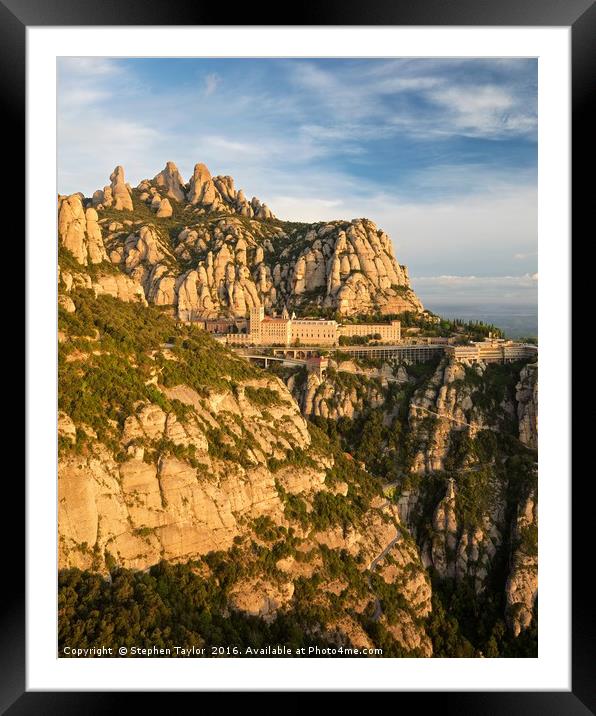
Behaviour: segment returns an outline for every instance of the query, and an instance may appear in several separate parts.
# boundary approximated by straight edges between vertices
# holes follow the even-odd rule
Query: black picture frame
[[[590,103],[596,89],[595,73],[596,7],[593,0],[372,0],[365,2],[331,0],[301,6],[294,23],[287,23],[281,13],[249,4],[234,11],[235,25],[332,25],[570,26],[572,34],[572,144],[573,180],[572,213],[576,233],[594,204],[592,132],[595,118]],[[11,165],[12,186],[24,186],[25,168],[21,147],[25,146],[25,125],[26,27],[33,26],[146,25],[228,25],[229,10],[219,5],[178,0],[169,3],[141,0],[0,0],[0,81],[2,89],[5,149],[16,152]],[[573,566],[572,591],[572,692],[434,692],[400,693],[395,707],[407,708],[410,701],[418,708],[436,708],[443,713],[473,714],[582,715],[595,712],[596,642],[590,583],[586,575],[593,507],[587,493],[590,480],[587,470],[574,485],[572,507]],[[16,716],[23,714],[100,714],[122,707],[139,709],[142,694],[126,692],[29,692],[25,686],[25,547],[24,538],[7,543],[4,553],[4,605],[0,619],[0,712]],[[24,505],[24,484],[5,471],[4,502],[13,514],[18,514],[17,505]],[[7,229],[15,237],[22,235],[23,215],[12,206]],[[150,694],[152,708],[158,708],[164,694]]]

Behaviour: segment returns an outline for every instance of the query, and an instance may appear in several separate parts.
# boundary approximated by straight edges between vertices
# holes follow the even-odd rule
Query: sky
[[[195,163],[205,162],[212,174],[233,175],[236,187],[265,201],[279,218],[303,222],[368,217],[391,236],[399,262],[408,265],[414,286],[427,306],[440,310],[441,304],[537,306],[537,61],[529,59],[326,59],[60,58],[58,66],[58,192],[65,194],[80,191],[87,195],[106,184],[115,165],[124,165],[127,180],[134,186],[158,173],[169,159],[175,162],[184,178],[189,179]]]

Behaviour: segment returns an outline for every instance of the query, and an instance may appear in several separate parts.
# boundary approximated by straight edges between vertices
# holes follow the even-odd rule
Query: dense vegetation
[[[508,524],[513,519],[517,505],[537,488],[536,453],[518,441],[516,416],[504,413],[503,401],[514,397],[516,383],[523,363],[503,365],[490,364],[481,377],[473,368],[467,368],[463,384],[472,389],[473,402],[499,425],[499,431],[483,430],[471,438],[467,431],[453,431],[444,471],[414,476],[410,471],[412,455],[417,449],[408,419],[408,408],[413,392],[424,387],[436,367],[428,364],[407,367],[412,382],[405,386],[390,385],[385,391],[385,404],[380,407],[366,409],[354,418],[327,419],[317,416],[310,419],[336,445],[349,452],[383,483],[395,483],[394,500],[405,490],[416,490],[420,496],[416,516],[418,542],[433,537],[432,516],[436,506],[445,493],[448,478],[454,478],[457,489],[456,511],[459,524],[469,528],[481,525],[483,516],[495,500],[503,500]],[[457,584],[452,580],[433,579],[433,611],[427,628],[437,656],[537,656],[537,626],[535,618],[530,629],[517,639],[513,638],[504,621],[504,586],[507,575],[509,554],[517,546],[507,533],[495,560],[486,596],[477,596],[469,580]],[[523,530],[519,540],[527,554],[537,554],[537,528],[532,526]],[[430,430],[436,418],[430,416],[424,419]],[[340,373],[331,376],[331,380],[341,382]],[[388,414],[393,416],[390,422],[385,419]]]
[[[316,645],[328,646],[327,642],[308,635],[304,616],[299,612],[281,616],[271,624],[239,612],[226,613],[228,584],[233,581],[233,565],[224,563],[214,554],[212,562],[215,567],[210,577],[200,577],[194,565],[173,565],[163,562],[144,572],[120,569],[114,571],[109,581],[100,575],[74,569],[63,571],[59,577],[59,650],[62,656],[65,647],[82,649],[101,645],[116,650],[120,647],[167,648],[172,649],[171,657],[184,656],[174,651],[176,646],[207,650],[195,656],[244,656],[246,646],[257,649],[273,645],[284,645],[294,649]],[[211,652],[219,647],[226,647],[223,653]]]
[[[261,575],[281,581],[278,561],[290,557],[298,562],[312,558],[300,551],[295,532],[264,517],[254,521],[243,544],[241,539],[228,553],[212,553],[199,562],[180,565],[161,563],[143,572],[113,568],[109,578],[73,569],[62,572],[59,578],[59,648],[98,646],[206,647],[219,646],[245,648],[279,644],[294,648],[329,644],[322,631],[349,605],[370,594],[364,567],[345,551],[318,549],[321,566],[309,577],[297,577],[291,606],[271,623],[228,609],[231,590],[240,580]],[[311,454],[297,446],[269,462],[288,522],[307,532],[341,528],[345,534],[361,522],[388,483],[396,487],[387,499],[398,499],[406,489],[419,491],[417,540],[431,534],[433,513],[450,477],[457,483],[457,520],[468,528],[479,524],[492,499],[502,498],[509,524],[520,501],[536,489],[535,453],[518,443],[516,416],[504,414],[502,402],[513,397],[521,364],[489,366],[482,376],[469,368],[461,384],[471,390],[473,404],[494,418],[500,431],[484,430],[472,437],[465,431],[453,433],[443,472],[412,476],[410,469],[418,444],[409,424],[408,411],[413,392],[424,389],[437,363],[408,366],[409,383],[374,384],[384,397],[383,405],[337,421],[315,417],[309,424],[313,450],[334,458],[325,480],[327,486],[343,490],[316,493],[310,502],[283,489],[282,470],[304,471],[315,466]],[[77,312],[59,311],[59,408],[90,431],[78,430],[75,444],[62,439],[59,450],[85,451],[91,434],[110,448],[118,459],[125,459],[119,441],[124,421],[142,403],[153,402],[183,418],[188,406],[166,397],[154,383],[169,387],[184,383],[205,397],[212,390],[237,392],[244,381],[263,375],[197,329],[177,324],[159,308],[126,303],[79,288],[70,294]],[[535,656],[537,652],[537,624],[514,640],[504,623],[504,587],[512,548],[520,543],[528,555],[537,553],[537,528],[528,526],[515,540],[508,534],[496,556],[485,596],[477,596],[470,582],[433,578],[433,614],[424,622],[436,656]],[[251,466],[247,453],[254,438],[240,425],[240,434],[222,426],[206,431],[210,456]],[[408,604],[398,588],[373,575],[372,585],[390,624]],[[355,617],[374,643],[384,648],[384,656],[413,656],[399,648],[384,626],[366,613]],[[145,451],[145,460],[156,461],[163,452],[170,452],[202,471],[191,449],[164,439]],[[244,386],[244,397],[263,411],[284,405],[278,393],[268,388]],[[363,390],[365,378],[331,371],[328,376],[347,389]],[[321,585],[333,578],[346,584],[340,593],[322,593]],[[307,376],[301,370],[296,383],[301,386]],[[436,418],[426,418],[429,430]],[[477,336],[489,330],[480,325]],[[70,267],[66,253],[60,260]]]
[[[189,385],[201,395],[210,389],[224,389],[232,387],[235,382],[257,376],[259,371],[244,360],[237,358],[203,332],[191,326],[179,326],[157,308],[122,302],[109,296],[95,297],[92,291],[81,289],[71,294],[77,312],[71,313],[59,308],[59,330],[68,338],[60,343],[58,351],[59,377],[59,407],[77,423],[89,426],[101,441],[117,451],[117,438],[126,418],[133,413],[140,400],[158,404],[165,410],[181,411],[185,408],[177,401],[170,401],[150,380],[158,375],[161,383],[167,387],[183,384]],[[77,431],[78,447],[87,439],[84,431]],[[61,447],[66,448],[70,443],[62,441]]]
[[[410,328],[423,328],[425,336],[436,336],[447,337],[453,334],[460,334],[462,339],[477,340],[482,340],[490,336],[497,338],[504,338],[504,333],[498,326],[478,320],[466,321],[458,318],[452,319],[440,317],[430,313],[422,314],[411,312],[406,312],[390,317],[400,319],[402,330]]]
[[[532,658],[537,657],[537,626],[536,613],[529,629],[516,638],[512,636],[503,619],[504,601],[502,586],[505,575],[503,565],[496,566],[493,588],[487,596],[477,596],[469,579],[457,584],[450,580],[433,579],[433,609],[429,619],[427,630],[432,640],[435,657],[472,657],[501,658],[505,657]]]

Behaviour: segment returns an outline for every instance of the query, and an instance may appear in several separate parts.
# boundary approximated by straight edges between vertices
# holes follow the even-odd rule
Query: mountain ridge
[[[244,204],[231,189],[226,203],[216,181],[197,168],[191,188],[171,164],[145,184],[129,188],[120,166],[95,199],[78,194],[59,197],[58,348],[59,375],[58,464],[60,644],[128,644],[132,635],[143,644],[220,644],[224,632],[232,643],[257,645],[268,635],[298,645],[311,641],[348,648],[382,647],[384,656],[535,656],[537,579],[537,364],[473,365],[438,357],[426,363],[360,367],[336,354],[321,377],[300,367],[274,367],[265,372],[222,346],[192,322],[196,315],[242,314],[257,300],[272,312],[288,306],[304,312],[393,310],[397,297],[414,310],[406,270],[393,258],[389,238],[366,219],[304,225],[238,214]]]
[[[369,219],[338,220],[308,224],[281,221],[255,196],[249,201],[230,176],[212,176],[205,164],[196,164],[192,177],[185,183],[174,162],[170,162],[152,179],[144,179],[134,188],[125,182],[124,168],[117,166],[110,176],[110,183],[87,199],[81,193],[58,197],[59,243],[73,254],[80,265],[108,264],[119,269],[142,288],[147,302],[169,307],[178,320],[190,321],[221,316],[246,317],[252,307],[262,305],[273,314],[287,308],[302,313],[351,315],[373,313],[392,315],[406,311],[423,312],[423,305],[411,287],[407,268],[396,260],[391,239]]]

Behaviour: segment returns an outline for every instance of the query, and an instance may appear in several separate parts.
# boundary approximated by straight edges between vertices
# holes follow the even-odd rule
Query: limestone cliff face
[[[534,449],[538,449],[538,364],[529,364],[524,367],[520,373],[520,378],[516,388],[517,414],[519,425],[519,439],[527,446]]]
[[[205,164],[199,163],[195,165],[193,175],[188,183],[187,199],[190,204],[206,211],[222,211],[227,212],[231,211],[245,217],[265,219],[272,219],[273,215],[269,208],[254,196],[251,201],[247,200],[242,190],[235,190],[234,181],[230,176],[218,176],[213,178]]]
[[[275,484],[276,479],[291,493],[321,489],[325,476],[326,460],[319,458],[301,472],[282,469],[274,475],[267,467],[268,458],[285,459],[286,451],[297,445],[308,451],[310,439],[306,424],[281,383],[274,379],[265,378],[247,383],[235,393],[214,393],[204,399],[186,385],[164,390],[165,394],[189,407],[189,416],[185,421],[153,404],[141,404],[125,422],[119,441],[126,458],[118,460],[106,446],[94,441],[86,457],[66,455],[59,464],[59,501],[60,567],[101,568],[108,554],[124,567],[145,568],[162,559],[177,561],[196,557],[212,550],[228,550],[236,536],[242,533],[247,520],[267,514],[283,520],[283,510]],[[235,445],[233,436],[251,435],[251,445],[242,464],[209,452],[208,431],[223,431],[218,437],[223,447]],[[245,397],[244,390],[247,386],[270,390],[284,401],[280,407],[270,406],[266,416]],[[78,430],[86,431],[85,425],[74,426],[67,415],[62,415],[60,431],[74,441]],[[157,445],[166,441],[174,445],[173,454],[154,454]],[[191,462],[176,455],[192,455]]]
[[[96,296],[103,295],[109,295],[126,302],[137,302],[146,306],[147,304],[142,286],[124,274],[118,273],[97,273],[92,276],[83,270],[77,271],[62,269],[59,264],[58,269],[59,303],[74,313],[74,305],[68,295],[73,290],[80,288],[92,290]]]
[[[472,438],[481,430],[494,428],[497,417],[480,408],[475,404],[473,396],[485,370],[483,364],[469,368],[460,363],[442,361],[429,381],[419,390],[414,393],[409,408],[409,425],[419,447],[413,457],[412,472],[423,473],[443,470],[451,445],[456,434],[468,435]],[[497,415],[513,413],[514,407],[510,402],[504,400]]]
[[[421,302],[411,288],[407,268],[395,260],[391,239],[368,218],[309,225],[295,225],[276,220],[269,208],[256,197],[249,200],[229,176],[212,177],[205,164],[197,164],[190,180],[186,184],[174,163],[170,162],[152,179],[145,179],[133,190],[125,181],[123,167],[116,167],[108,184],[87,201],[80,195],[68,196],[59,222],[61,243],[83,264],[109,260],[143,287],[147,301],[170,307],[182,321],[225,315],[245,317],[253,306],[263,305],[267,311],[324,309],[345,314],[380,312],[386,314],[423,310]]]
[[[411,390],[414,370],[402,365],[375,379],[355,373],[345,375],[337,365],[324,378],[296,373],[285,378],[304,414],[332,419],[355,418],[380,411],[387,434],[398,428],[401,446],[409,445],[409,456],[402,468],[408,476],[396,502],[402,524],[408,528],[418,543],[422,563],[441,579],[453,579],[456,584],[469,580],[478,596],[486,592],[497,556],[511,550],[511,566],[505,591],[507,596],[507,619],[515,636],[530,624],[536,592],[536,557],[528,552],[528,535],[536,524],[531,519],[534,497],[510,496],[510,480],[517,480],[507,462],[497,454],[497,437],[503,433],[520,436],[520,441],[533,446],[524,427],[535,416],[537,365],[525,365],[518,374],[513,368],[481,365],[468,366],[443,360],[429,376],[420,380],[417,389]],[[406,414],[406,424],[396,428],[399,414]],[[388,448],[380,444],[378,453]]]
[[[58,236],[60,244],[71,252],[80,265],[97,264],[106,261],[107,257],[98,220],[98,215],[95,209],[91,208],[84,209],[82,196],[77,193],[67,197],[58,197]]]
[[[351,458],[333,448],[310,427],[281,379],[250,366],[194,329],[179,327],[150,307],[133,306],[82,290],[100,285],[88,273],[60,269],[61,296],[70,302],[60,329],[61,372],[69,384],[62,391],[58,427],[60,450],[58,472],[59,567],[85,569],[105,574],[116,566],[143,570],[163,560],[196,564],[198,569],[209,569],[208,555],[216,554],[237,564],[237,576],[226,592],[226,608],[272,621],[295,608],[304,579],[316,582],[317,606],[327,617],[309,626],[312,635],[342,646],[375,646],[366,628],[372,618],[404,653],[431,656],[433,647],[424,627],[431,608],[431,585],[414,543],[400,524],[398,510]],[[183,333],[181,344],[198,342],[199,352],[188,346],[178,351],[163,337]],[[128,326],[132,319],[148,332],[147,347]],[[400,614],[385,605],[384,594],[400,595]],[[273,554],[271,541],[280,538],[276,559],[264,569],[262,556]],[[172,373],[194,376],[195,386],[171,378]],[[90,321],[101,313],[101,320],[81,332],[80,321]],[[336,569],[349,559],[352,571]],[[151,330],[163,330],[161,338],[150,338]],[[133,400],[130,390],[147,397]],[[118,364],[125,366],[124,377],[118,373]],[[71,341],[69,325],[76,331]]]
[[[123,167],[119,165],[114,170],[110,176],[110,184],[101,189],[94,192],[92,199],[93,205],[99,210],[108,208],[112,208],[118,211],[133,211],[133,202],[131,192],[131,187],[126,183],[124,171]]]
[[[86,455],[64,456],[59,462],[59,566],[104,572],[116,565],[142,570],[163,559],[175,562],[197,559],[211,552],[224,552],[236,545],[250,544],[251,526],[256,519],[270,518],[272,524],[293,528],[300,542],[301,561],[291,556],[277,562],[278,577],[259,573],[239,579],[230,590],[229,608],[273,622],[283,610],[292,610],[296,579],[324,574],[319,549],[344,551],[365,568],[383,552],[384,556],[375,567],[378,578],[401,594],[405,604],[398,616],[387,617],[380,608],[374,619],[380,620],[403,650],[432,657],[432,644],[424,629],[424,619],[430,613],[431,585],[413,542],[399,533],[397,509],[380,500],[357,526],[314,531],[298,527],[285,513],[282,494],[291,494],[311,503],[319,492],[344,492],[347,486],[326,487],[326,471],[334,460],[313,450],[305,421],[291,404],[263,411],[250,404],[242,392],[215,394],[205,400],[185,385],[166,392],[194,410],[191,418],[181,420],[154,404],[143,404],[126,420],[120,442],[127,455],[122,461],[98,441]],[[325,627],[315,627],[312,633],[340,646],[374,647],[362,625],[376,609],[375,585],[355,591],[343,580],[329,577],[318,584],[318,600],[323,607],[331,600],[335,607]],[[223,427],[240,433],[245,429],[253,441],[246,465],[213,455],[206,432]],[[277,456],[282,461],[287,450],[297,448],[307,451],[314,462],[298,471],[292,464],[272,472],[267,459]],[[183,457],[160,455],[156,461],[146,454],[165,439],[186,450],[192,449],[193,465]],[[59,418],[59,435],[73,443],[81,430],[94,437],[86,426],[76,424],[63,412]],[[247,382],[245,387],[272,389],[285,399],[290,396],[276,380],[265,379]],[[340,593],[349,609],[337,608],[335,601]],[[250,549],[242,559],[248,563],[254,558]]]
[[[308,373],[301,382],[293,375],[289,377],[287,384],[300,407],[303,414],[310,417],[315,416],[337,420],[342,417],[353,418],[372,408],[382,406],[385,401],[385,397],[380,380],[361,377],[355,380],[351,378],[351,374],[334,374],[333,379],[326,377],[322,379],[313,373]]]
[[[155,243],[162,243],[163,251],[142,256],[143,262],[154,283],[168,282],[167,303],[173,306],[182,320],[193,320],[225,314],[243,318],[255,306],[264,305],[267,311],[278,311],[285,306],[298,309],[311,307],[332,309],[344,314],[379,311],[386,314],[422,310],[422,305],[410,288],[407,270],[394,260],[390,240],[369,221],[337,222],[299,233],[295,231],[289,236],[280,226],[265,226],[252,219],[248,225],[237,218],[230,217],[204,224],[190,222],[179,231],[173,250],[164,248],[167,242],[157,228],[145,225],[127,235],[105,236],[112,261],[123,263],[124,270],[131,272],[130,246],[134,248],[142,232],[152,232]],[[154,199],[152,203],[160,211],[164,200]],[[180,266],[191,264],[191,268],[181,272]]]
[[[462,519],[458,518],[457,489],[451,478],[445,495],[436,506],[432,518],[432,533],[429,541],[421,537],[423,562],[428,566],[432,566],[441,578],[450,578],[460,583],[464,578],[472,578],[476,593],[481,594],[486,589],[486,581],[490,574],[493,559],[504,540],[502,534],[505,512],[505,502],[498,485],[494,485],[495,494],[492,503],[476,524],[462,524]]]
[[[70,397],[59,413],[59,565],[106,573],[116,565],[142,570],[161,560],[191,562],[209,571],[211,554],[243,566],[226,591],[226,609],[255,615],[270,623],[305,599],[304,580],[316,585],[311,607],[324,615],[309,626],[312,635],[342,646],[373,647],[377,631],[407,654],[432,656],[433,647],[425,626],[432,609],[430,576],[472,585],[479,599],[493,583],[498,565],[508,561],[507,579],[501,586],[508,626],[516,636],[531,625],[537,590],[537,491],[531,488],[537,438],[537,367],[467,366],[442,360],[437,366],[384,366],[383,370],[335,362],[324,378],[302,372],[284,376],[286,383],[231,354],[192,327],[176,324],[168,315],[185,321],[224,314],[244,317],[253,306],[264,305],[267,311],[328,309],[345,313],[422,311],[386,234],[366,219],[294,226],[277,220],[259,199],[248,200],[229,177],[212,177],[206,166],[197,164],[188,183],[171,161],[159,174],[132,189],[117,166],[108,185],[89,200],[78,194],[58,198],[59,247],[60,366],[68,374]],[[304,418],[320,418],[352,426],[348,443],[333,443]],[[368,453],[359,454],[360,428],[370,416]],[[510,441],[501,453],[501,437]]]
[[[420,302],[410,289],[407,269],[396,262],[390,238],[372,222],[365,219],[355,219],[350,222],[334,222],[308,230],[299,240],[304,247],[291,266],[287,266],[286,260],[294,251],[289,247],[281,252],[278,263],[273,267],[273,277],[279,275],[283,295],[292,294],[296,302],[315,294],[323,307],[331,307],[344,314],[371,311],[377,309],[384,313],[398,313],[405,310],[423,310]]]
[[[423,480],[408,497],[402,517],[418,535],[423,562],[434,569],[440,577],[461,580],[471,578],[478,595],[486,589],[496,555],[508,545],[511,552],[509,573],[505,587],[507,620],[515,637],[530,625],[537,591],[537,557],[534,544],[536,529],[535,489],[526,497],[516,497],[516,467],[506,458],[497,459],[494,450],[498,434],[519,433],[520,442],[536,449],[537,365],[524,365],[517,377],[511,376],[509,389],[503,387],[503,369],[492,366],[469,367],[442,362],[424,389],[414,393],[410,405],[409,422],[416,451],[411,468],[414,474],[422,475],[445,471],[450,475],[444,496],[437,504],[432,515],[430,536],[420,531],[421,505],[418,501],[426,491]],[[536,469],[529,466],[525,484],[531,484],[530,473]]]
[[[507,618],[510,626],[515,636],[529,627],[532,620],[533,611],[538,591],[537,517],[537,503],[535,493],[531,493],[518,507],[516,518],[512,528],[512,537],[513,547],[510,573],[506,584]]]

